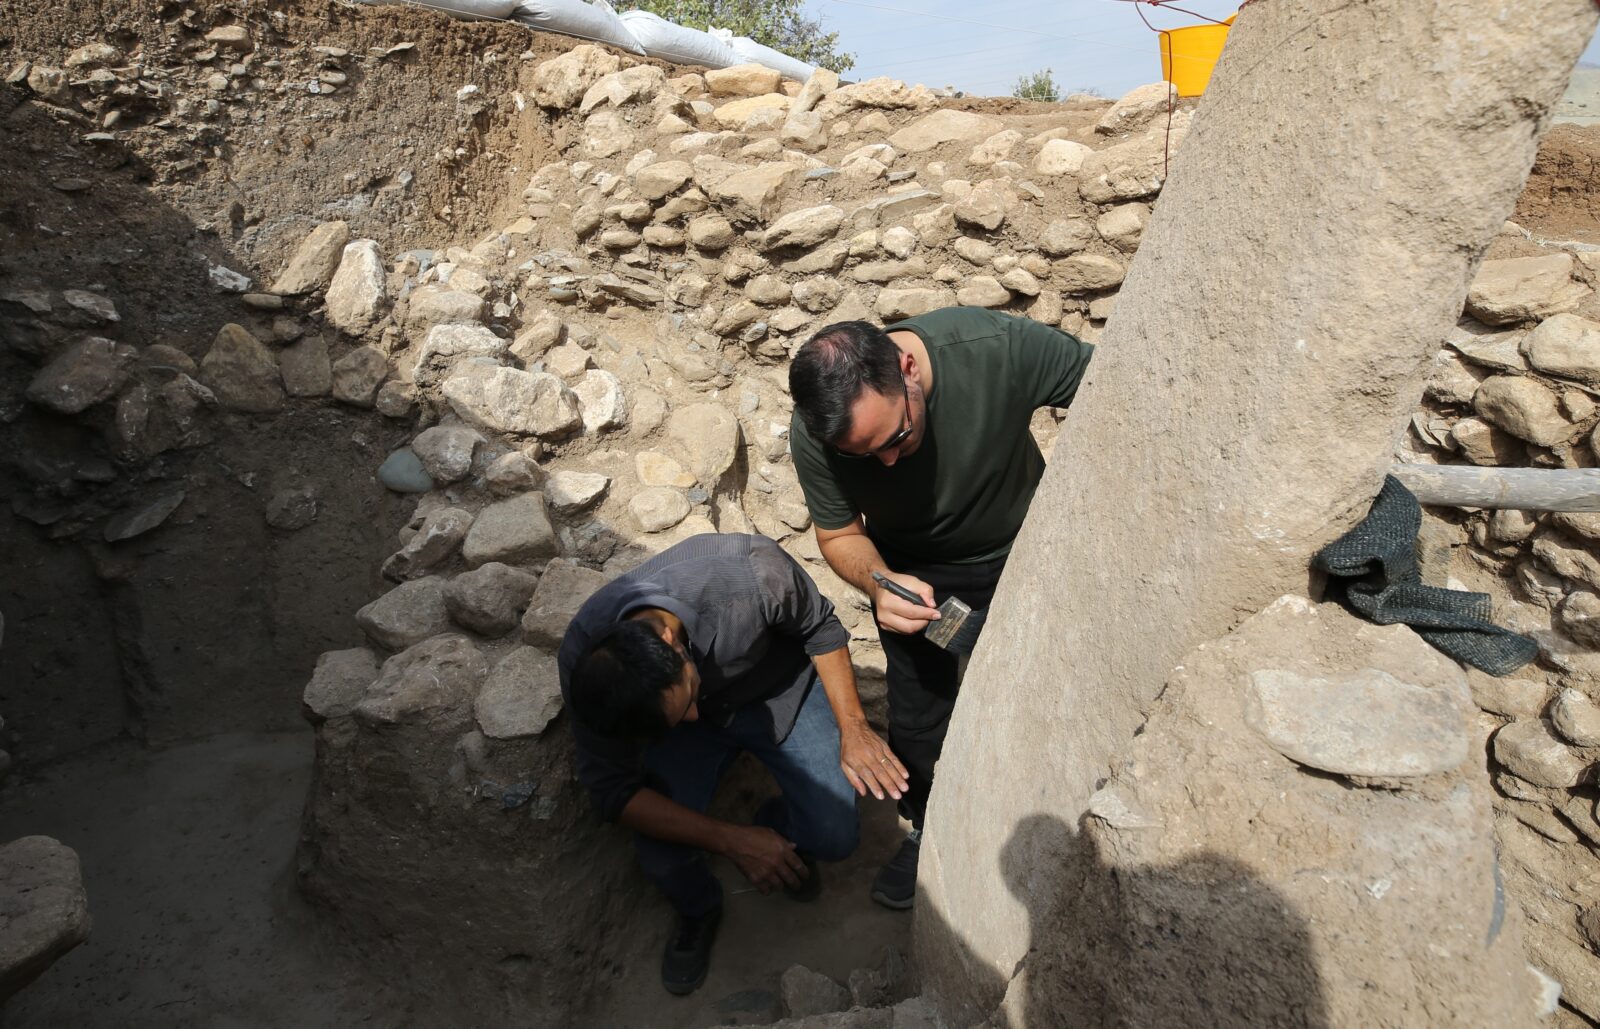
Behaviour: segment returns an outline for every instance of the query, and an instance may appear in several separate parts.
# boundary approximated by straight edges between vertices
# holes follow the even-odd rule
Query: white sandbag
[[[569,35],[593,42],[607,43],[637,54],[645,54],[644,50],[612,8],[603,0],[587,3],[582,0],[517,0],[510,16],[513,20],[539,30]]]
[[[409,6],[438,11],[463,20],[498,20],[508,18],[516,5],[516,0],[358,0],[368,5]]]
[[[805,82],[815,70],[813,66],[746,37],[733,36],[726,41],[738,58],[737,63],[756,63],[779,71],[784,77]]]
[[[679,64],[699,64],[711,68],[724,68],[743,62],[730,46],[705,32],[681,26],[665,20],[653,13],[641,10],[631,10],[620,15],[621,20],[648,56]]]

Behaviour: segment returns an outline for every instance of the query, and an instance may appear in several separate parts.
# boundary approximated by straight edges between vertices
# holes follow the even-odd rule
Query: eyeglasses
[[[901,380],[904,408],[904,424],[901,429],[881,445],[867,452],[859,453],[845,451],[830,445],[829,449],[838,457],[848,459],[865,459],[874,457],[887,452],[903,444],[913,432],[914,426],[912,422],[909,404],[909,392],[903,375]]]

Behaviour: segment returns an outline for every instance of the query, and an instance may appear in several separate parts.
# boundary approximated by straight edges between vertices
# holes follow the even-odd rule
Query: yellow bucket
[[[1159,32],[1163,78],[1175,86],[1179,97],[1197,97],[1203,93],[1224,47],[1233,18],[1229,17],[1223,25],[1206,24]]]

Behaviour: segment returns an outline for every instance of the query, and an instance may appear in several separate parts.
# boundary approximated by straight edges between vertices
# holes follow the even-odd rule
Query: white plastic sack
[[[746,37],[727,37],[727,44],[738,57],[738,63],[755,63],[777,70],[785,77],[805,82],[815,70],[813,66]],[[713,34],[717,34],[719,30],[712,30]]]
[[[648,56],[680,64],[699,64],[711,68],[723,68],[743,62],[730,46],[705,32],[677,25],[647,11],[631,10],[620,15],[621,20]]]
[[[607,43],[637,54],[646,53],[618,15],[604,0],[587,3],[582,0],[517,0],[510,16],[513,20],[539,30],[560,33],[594,42]]]
[[[516,0],[358,0],[369,5],[410,6],[439,11],[463,20],[507,19],[516,5]]]

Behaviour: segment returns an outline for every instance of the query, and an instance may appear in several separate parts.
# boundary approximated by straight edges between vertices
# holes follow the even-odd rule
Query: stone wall
[[[1592,1019],[1600,1018],[1600,983],[1593,956],[1600,937],[1600,893],[1581,870],[1592,866],[1600,838],[1594,765],[1600,757],[1600,666],[1594,622],[1600,578],[1594,557],[1600,514],[1505,511],[1433,511],[1425,523],[1422,552],[1430,581],[1491,594],[1501,622],[1533,636],[1541,644],[1538,661],[1504,678],[1468,673],[1476,706],[1475,741],[1493,776],[1500,858],[1508,890],[1523,908],[1530,959],[1562,982],[1564,1001]],[[1531,234],[1509,223],[1496,246],[1535,253],[1486,261],[1468,295],[1465,314],[1434,363],[1423,410],[1414,415],[1398,456],[1409,463],[1466,463],[1493,467],[1584,468],[1600,463],[1600,441],[1595,438],[1600,356],[1600,296],[1592,291],[1600,250],[1558,241],[1530,247]]]

